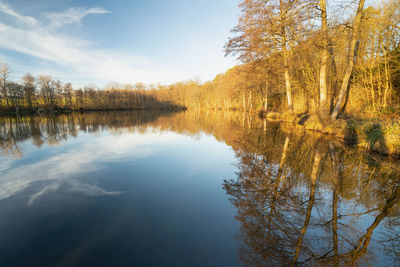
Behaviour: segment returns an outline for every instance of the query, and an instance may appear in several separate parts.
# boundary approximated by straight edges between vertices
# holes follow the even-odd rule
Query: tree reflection
[[[237,209],[236,219],[240,222],[240,233],[238,237],[242,244],[239,253],[238,260],[246,266],[258,266],[365,265],[383,261],[389,265],[395,263],[399,255],[399,241],[389,237],[399,236],[400,173],[390,165],[398,163],[379,160],[361,152],[338,146],[328,140],[297,131],[288,131],[282,127],[268,130],[278,133],[268,133],[263,146],[253,147],[253,151],[235,150],[239,162],[237,178],[224,181],[224,187],[232,203]],[[248,144],[254,142],[248,135],[242,142]],[[269,137],[277,135],[286,136],[284,140]],[[276,150],[281,151],[281,155],[276,154]],[[391,234],[387,235],[389,227]]]
[[[140,127],[147,127],[149,123],[154,121],[161,116],[171,116],[175,112],[167,112],[159,111],[149,112],[127,111],[121,111],[119,112],[103,112],[83,113],[74,113],[66,115],[31,116],[17,117],[0,117],[0,150],[1,154],[8,155],[19,158],[23,156],[19,143],[31,139],[33,145],[40,147],[44,144],[53,145],[59,145],[62,141],[66,140],[70,137],[76,137],[79,131],[90,133],[99,133],[107,129],[114,134],[118,134],[124,131],[133,131]]]

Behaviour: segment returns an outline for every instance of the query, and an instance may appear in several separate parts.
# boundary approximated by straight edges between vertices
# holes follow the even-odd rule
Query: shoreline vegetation
[[[135,110],[232,110],[255,114],[270,120],[291,122],[307,130],[313,130],[343,139],[345,143],[355,143],[364,148],[384,154],[400,155],[400,2],[395,0],[380,1],[373,6],[365,6],[365,0],[347,1],[343,4],[329,5],[330,1],[322,0],[312,3],[306,0],[291,1],[240,0],[241,13],[237,25],[232,31],[233,36],[225,44],[226,55],[235,55],[241,63],[207,82],[192,80],[167,85],[123,84],[111,82],[101,89],[91,84],[81,88],[73,88],[72,83],[65,83],[48,75],[34,76],[28,73],[18,82],[10,80],[10,67],[5,63],[0,63],[0,114],[8,115],[17,114],[67,113],[72,111]]]
[[[386,119],[368,118],[346,117],[340,118],[333,122],[331,122],[319,114],[304,114],[282,113],[271,112],[266,114],[260,111],[259,116],[270,121],[292,123],[295,127],[310,131],[318,132],[342,140],[347,146],[356,146],[377,153],[384,155],[391,155],[397,158],[400,158],[400,121],[396,119]]]

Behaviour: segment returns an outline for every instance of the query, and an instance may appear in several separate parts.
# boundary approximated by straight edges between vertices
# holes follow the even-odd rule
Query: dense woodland
[[[241,0],[240,5],[242,11],[237,26],[233,30],[233,37],[226,42],[225,50],[227,55],[236,55],[242,64],[234,67],[225,73],[217,75],[214,80],[203,83],[194,80],[167,85],[148,86],[140,83],[133,85],[111,83],[104,88],[97,88],[93,85],[77,89],[69,83],[64,83],[47,75],[41,75],[37,77],[27,74],[18,83],[9,79],[10,69],[6,63],[1,63],[0,70],[1,111],[5,112],[70,110],[142,109],[155,108],[224,109],[237,109],[249,111],[287,111],[299,113],[317,113],[329,116],[335,120],[342,111],[365,116],[394,115],[399,113],[400,105],[400,2],[395,0],[376,1],[376,6],[365,6],[365,0],[349,1],[337,1],[321,0],[317,2],[306,0]]]

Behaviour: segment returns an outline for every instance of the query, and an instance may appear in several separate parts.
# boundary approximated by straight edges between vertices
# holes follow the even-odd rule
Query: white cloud
[[[2,4],[0,10],[17,18],[26,22],[31,21],[29,27],[16,27],[4,24],[0,20],[0,48],[12,50],[50,62],[54,63],[62,68],[64,73],[71,77],[78,76],[80,81],[85,80],[89,82],[105,83],[112,80],[124,83],[145,82],[145,83],[158,82],[173,82],[183,77],[182,73],[169,70],[154,68],[149,60],[143,57],[133,55],[127,51],[117,51],[92,48],[96,45],[94,43],[79,39],[53,32],[52,27],[58,27],[67,23],[80,23],[83,17],[89,14],[102,14],[110,12],[101,8],[92,8],[88,9],[78,8],[72,8],[60,13],[47,14],[47,17],[51,19],[50,25],[39,24],[36,19],[20,15],[6,5]],[[31,73],[37,75],[38,68],[36,67]],[[57,77],[62,79],[65,77]]]
[[[79,49],[85,44],[82,41],[65,38],[56,37],[46,30],[38,28],[34,30],[30,29],[29,30],[16,28],[0,23],[0,31],[2,38],[0,38],[0,46],[7,49],[13,50],[36,57],[42,59],[68,65],[81,62],[83,60],[87,59],[88,56]]]
[[[38,21],[34,18],[29,16],[25,16],[20,14],[15,11],[9,6],[5,4],[0,1],[0,12],[7,14],[16,18],[21,22],[22,22],[27,25],[32,26],[34,26],[38,24]]]
[[[49,13],[44,15],[51,21],[50,27],[54,28],[73,23],[81,24],[81,20],[86,16],[90,14],[100,14],[111,13],[111,12],[104,9],[98,7],[87,9],[79,7],[74,7],[60,13]]]

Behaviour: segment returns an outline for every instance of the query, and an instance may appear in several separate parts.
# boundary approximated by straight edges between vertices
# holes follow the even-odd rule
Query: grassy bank
[[[318,114],[308,114],[278,113],[272,112],[267,114],[260,114],[269,120],[274,121],[290,122],[295,123],[297,127],[302,127],[307,130],[317,131],[326,134],[342,139],[347,145],[357,146],[382,154],[390,154],[399,157],[400,155],[400,120],[396,118],[365,118],[347,117],[341,118],[333,122],[328,118],[326,118]]]

